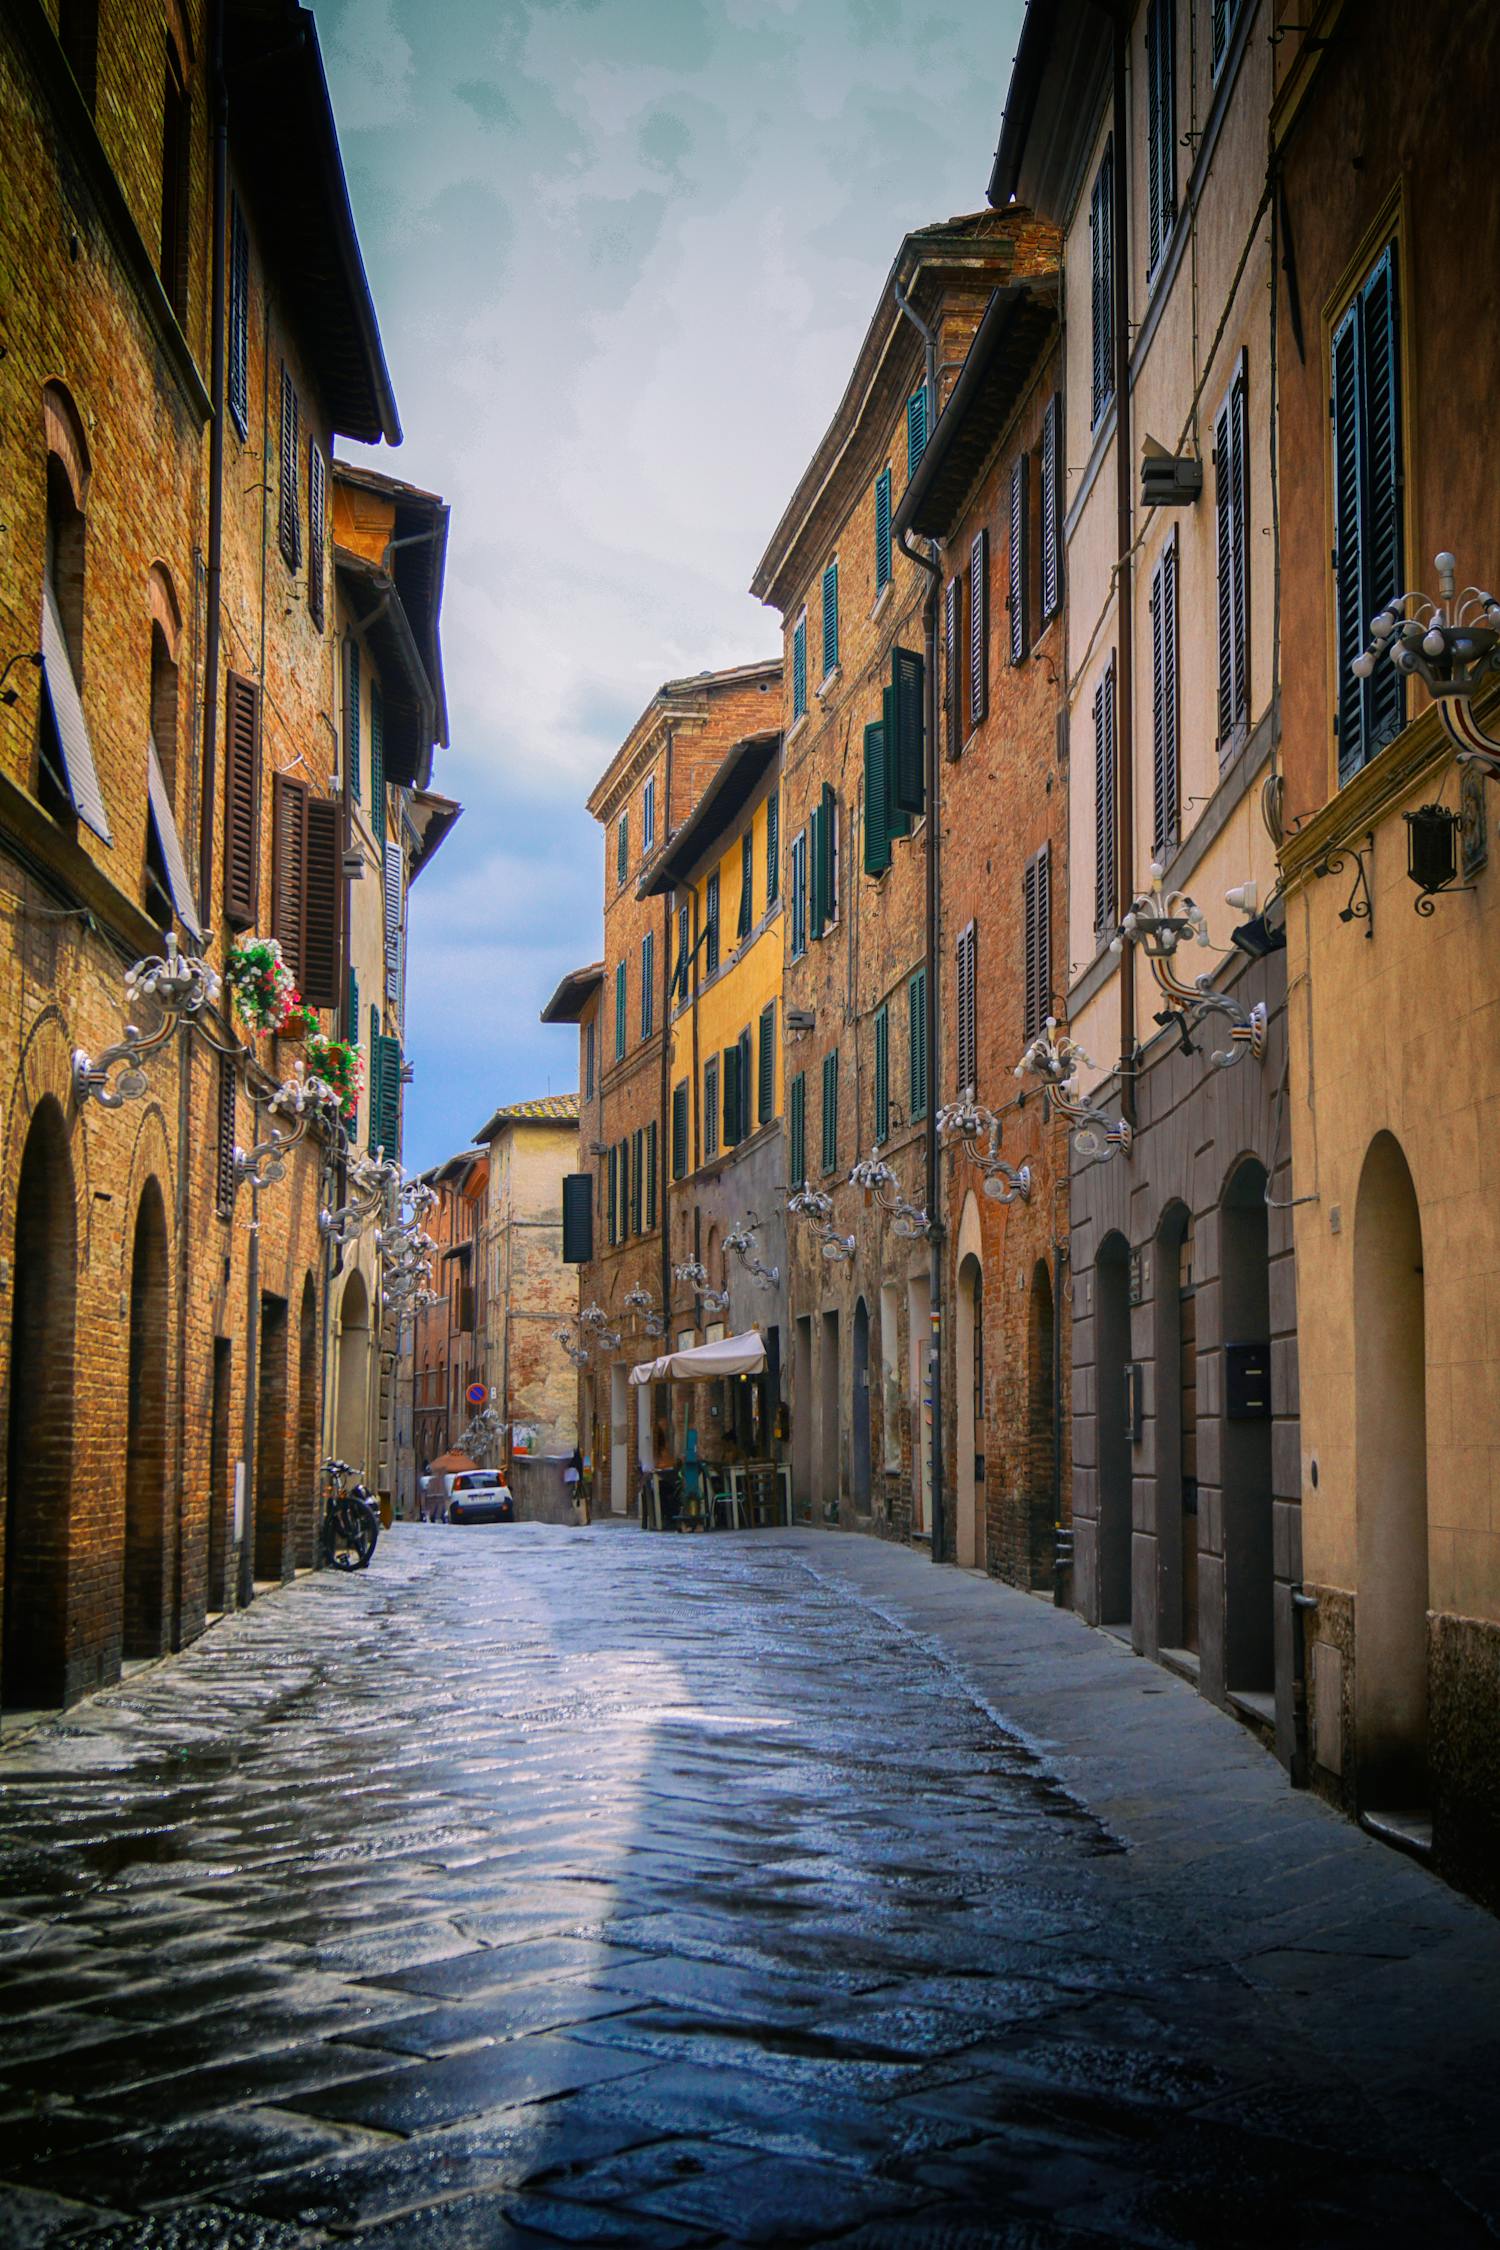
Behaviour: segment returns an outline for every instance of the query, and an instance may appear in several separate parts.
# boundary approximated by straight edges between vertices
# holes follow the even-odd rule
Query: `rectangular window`
[[[618,1148],[616,1144],[611,1144],[608,1151],[607,1164],[607,1186],[608,1238],[611,1245],[616,1245],[620,1237],[619,1220],[619,1173]]]
[[[823,1172],[828,1174],[835,1169],[838,1159],[838,1054],[836,1048],[825,1056],[822,1068],[822,1138],[821,1151]]]
[[[913,477],[925,451],[928,435],[928,399],[926,387],[922,385],[909,397],[907,405],[907,482]]]
[[[908,985],[909,1081],[910,1104],[909,1122],[926,1116],[928,1091],[927,1020],[927,976],[925,966],[912,976]]]
[[[864,728],[864,871],[871,876],[880,876],[891,865],[891,847],[884,725],[876,722]]]
[[[1114,931],[1117,908],[1115,680],[1113,656],[1093,696],[1093,718],[1095,759],[1095,863],[1094,918],[1096,934],[1102,937]]]
[[[1335,544],[1338,772],[1341,785],[1362,767],[1405,723],[1404,681],[1388,661],[1380,661],[1368,678],[1360,678],[1353,667],[1368,643],[1370,619],[1396,598],[1404,586],[1403,467],[1401,430],[1399,296],[1395,244],[1382,252],[1334,331],[1331,347],[1331,397]]]
[[[1062,597],[1062,504],[1065,481],[1062,448],[1063,423],[1060,394],[1054,393],[1044,412],[1041,443],[1039,504],[1041,557],[1040,576],[1041,622],[1044,626],[1060,610]]]
[[[806,714],[808,706],[807,695],[807,619],[805,609],[796,621],[792,638],[793,710],[794,723]]]
[[[654,1033],[654,932],[648,930],[642,937],[641,948],[640,1034],[643,1041],[649,1039]]]
[[[630,1231],[638,1237],[643,1231],[644,1191],[644,1132],[638,1127],[630,1138]]]
[[[1175,0],[1149,0],[1146,29],[1146,53],[1148,108],[1147,140],[1148,200],[1148,278],[1154,274],[1173,228],[1176,212]]]
[[[775,1039],[776,1005],[772,1000],[761,1011],[758,1022],[757,1091],[756,1117],[759,1124],[769,1123],[775,1113]]]
[[[875,582],[877,594],[890,582],[892,574],[892,482],[891,471],[889,465],[880,472],[875,485]]]
[[[343,647],[343,684],[344,756],[348,788],[357,802],[360,793],[361,773],[361,669],[359,645],[351,634],[345,639]]]
[[[627,879],[629,863],[629,828],[628,811],[620,815],[616,830],[616,883],[622,887]]]
[[[810,821],[811,883],[811,934],[816,939],[837,919],[838,891],[838,806],[832,786],[825,782]]]
[[[299,464],[300,450],[300,403],[287,366],[282,362],[280,385],[280,469],[278,503],[278,534],[280,549],[289,568],[295,571],[302,561]]]
[[[1248,546],[1249,444],[1246,355],[1242,352],[1240,363],[1215,423],[1215,469],[1217,514],[1218,684],[1219,753],[1222,759],[1237,747],[1248,727],[1250,706]]]
[[[792,841],[789,866],[790,894],[790,957],[795,961],[805,953],[807,942],[807,831],[805,827]]]
[[[891,699],[886,725],[890,803],[895,811],[920,816],[925,806],[925,660],[923,654],[897,646],[892,650]],[[892,834],[907,833],[892,820]]]
[[[684,902],[678,909],[677,930],[677,962],[674,974],[674,986],[679,990],[681,999],[685,1002],[689,995],[689,985],[691,950],[690,923],[690,906]]]
[[[688,1168],[688,1084],[684,1079],[673,1088],[671,1126],[672,1175],[674,1180],[685,1178]]]
[[[949,759],[957,759],[962,748],[960,726],[961,702],[961,682],[959,652],[959,631],[961,599],[961,580],[956,576],[948,581],[944,601],[943,636],[945,748]]]
[[[309,611],[320,632],[325,621],[326,517],[326,466],[323,453],[315,441],[309,446],[309,530],[307,595]]]
[[[249,436],[248,348],[249,326],[250,264],[248,231],[239,197],[231,194],[229,219],[228,286],[229,293],[225,379],[227,403],[242,440]]]
[[[655,845],[656,778],[653,773],[645,782],[642,795],[642,859],[648,856]]]
[[[889,1007],[884,1001],[874,1012],[874,1053],[873,1116],[874,1140],[877,1146],[884,1144],[890,1133],[889,1030]]]
[[[705,973],[710,977],[718,970],[720,963],[720,876],[717,870],[708,876],[705,891],[706,936],[705,941]]]
[[[1090,209],[1091,267],[1092,426],[1097,427],[1113,396],[1115,346],[1113,248],[1114,224],[1113,138],[1109,139],[1093,184]]]
[[[806,1185],[806,1145],[805,1122],[806,1087],[805,1074],[799,1072],[792,1079],[788,1088],[789,1154],[789,1183],[794,1190]]]
[[[747,827],[741,838],[741,877],[737,932],[738,940],[743,941],[749,934],[754,920],[753,903],[754,873],[753,827]]]
[[[765,887],[766,906],[768,910],[779,898],[780,882],[779,792],[773,788],[768,797],[766,810]]]
[[[705,1161],[713,1159],[719,1152],[719,1108],[720,1074],[719,1057],[709,1057],[704,1066],[703,1079],[703,1153]]]
[[[988,667],[988,534],[982,528],[972,540],[968,592],[969,620],[969,720],[971,730],[983,721],[987,706]]]
[[[1028,861],[1023,873],[1024,991],[1024,1038],[1028,1043],[1041,1034],[1050,1011],[1050,846],[1046,845]]]
[[[976,976],[977,960],[977,927],[972,921],[960,931],[956,944],[955,975],[957,1087],[960,1094],[972,1096],[977,1086]]]
[[[1172,533],[1152,576],[1150,596],[1152,673],[1153,855],[1161,860],[1168,856],[1180,840],[1179,787],[1179,663],[1177,585],[1177,535]]]
[[[593,1100],[595,1091],[596,1063],[596,1021],[591,1017],[583,1030],[583,1079],[585,1100]]]
[[[823,677],[825,681],[839,666],[839,625],[838,564],[836,558],[826,566],[822,579],[822,637]]]
[[[224,910],[227,921],[235,930],[250,927],[259,919],[260,749],[260,690],[257,684],[231,671],[225,680],[224,803]]]
[[[645,1228],[647,1232],[655,1231],[658,1215],[658,1128],[654,1118],[645,1127]]]
[[[617,963],[615,978],[615,996],[614,1051],[616,1061],[623,1060],[627,1049],[627,963],[623,960]]]
[[[1014,666],[1024,660],[1030,645],[1027,599],[1029,580],[1029,456],[1023,454],[1013,463],[1010,485],[1009,514],[1008,600],[1010,631],[1010,661]]]

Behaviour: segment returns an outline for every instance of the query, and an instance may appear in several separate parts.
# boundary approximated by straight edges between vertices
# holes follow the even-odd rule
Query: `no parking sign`
[[[465,1394],[467,1403],[479,1409],[488,1403],[489,1393],[487,1386],[477,1380],[468,1386]]]

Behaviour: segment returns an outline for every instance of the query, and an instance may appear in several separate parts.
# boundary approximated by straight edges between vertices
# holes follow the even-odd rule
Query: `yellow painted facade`
[[[779,764],[740,819],[717,859],[690,884],[679,885],[673,901],[679,916],[683,904],[689,908],[690,947],[699,947],[689,974],[687,995],[676,997],[671,1028],[669,1090],[687,1083],[687,1172],[722,1154],[722,1056],[748,1030],[752,1065],[748,1123],[751,1131],[782,1117],[784,1090],[781,1011],[783,949],[780,866],[774,900],[767,901],[767,809],[779,786]],[[720,1128],[711,1158],[705,1146],[703,1107],[704,1070],[712,1057],[719,1063]],[[716,875],[719,883],[721,950],[718,971],[706,976],[701,941],[707,923],[709,882]],[[761,1117],[759,1026],[762,1012],[773,1004],[776,1010],[772,1051],[772,1098],[766,1118]],[[751,903],[748,935],[740,940],[743,836],[751,835]]]

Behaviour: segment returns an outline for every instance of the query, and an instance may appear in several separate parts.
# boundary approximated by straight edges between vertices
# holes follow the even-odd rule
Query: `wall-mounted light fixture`
[[[1230,1068],[1248,1052],[1256,1062],[1264,1058],[1268,1016],[1264,1003],[1255,1003],[1248,1011],[1234,997],[1217,991],[1207,972],[1188,983],[1170,966],[1178,947],[1190,941],[1207,948],[1211,943],[1206,915],[1188,893],[1164,890],[1164,869],[1153,862],[1151,891],[1133,901],[1109,950],[1119,954],[1128,942],[1137,946],[1147,955],[1154,978],[1173,1009],[1181,1009],[1193,1023],[1212,1013],[1226,1015],[1231,1025],[1229,1048],[1212,1052],[1210,1059],[1218,1068]],[[1246,884],[1236,889],[1232,900],[1243,910],[1254,903],[1255,885]]]
[[[780,1281],[779,1267],[766,1267],[759,1258],[757,1238],[750,1221],[737,1222],[725,1235],[723,1246],[726,1254],[734,1254],[763,1288],[775,1287]]]
[[[126,972],[124,982],[126,1006],[133,1009],[138,998],[154,999],[162,1010],[162,1022],[154,1032],[144,1035],[133,1022],[126,1022],[123,1041],[106,1049],[96,1062],[80,1047],[72,1055],[73,1090],[79,1106],[92,1099],[105,1109],[116,1109],[148,1092],[145,1060],[217,998],[221,988],[219,977],[206,960],[180,951],[174,934],[165,934],[163,955],[140,959]],[[110,1073],[118,1069],[119,1075],[111,1086]]]
[[[1029,1165],[1014,1167],[999,1156],[1003,1126],[1000,1116],[967,1096],[939,1110],[935,1124],[941,1142],[960,1151],[983,1174],[981,1191],[987,1198],[1005,1204],[1018,1200],[1029,1203],[1032,1190],[1032,1175]]]
[[[1081,1154],[1104,1162],[1121,1153],[1128,1155],[1133,1145],[1133,1129],[1124,1118],[1113,1118],[1075,1092],[1079,1068],[1093,1067],[1089,1055],[1060,1028],[1056,1018],[1047,1017],[1044,1031],[1028,1046],[1013,1073],[1019,1081],[1030,1075],[1041,1080],[1044,1093],[1044,1114],[1058,1114],[1071,1122],[1074,1148]]]
[[[881,1157],[873,1154],[855,1163],[848,1176],[850,1184],[863,1189],[867,1202],[873,1201],[878,1208],[892,1218],[892,1232],[902,1239],[923,1239],[930,1233],[929,1216],[925,1209],[910,1202],[903,1194],[897,1174]]]
[[[1434,557],[1440,593],[1437,601],[1415,589],[1396,596],[1370,622],[1371,644],[1353,661],[1352,672],[1362,680],[1371,677],[1383,659],[1403,677],[1418,677],[1437,703],[1441,722],[1463,761],[1475,761],[1493,776],[1500,776],[1500,740],[1479,726],[1472,713],[1472,699],[1486,681],[1500,674],[1500,603],[1492,593],[1472,585],[1458,593],[1456,556],[1444,549]]]

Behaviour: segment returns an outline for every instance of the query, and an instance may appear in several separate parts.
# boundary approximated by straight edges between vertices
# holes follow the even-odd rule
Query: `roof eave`
[[[985,452],[1004,426],[1057,331],[1057,286],[1024,281],[996,291],[975,335],[950,397],[935,425],[924,455],[896,510],[891,528],[898,539],[906,532],[942,539],[948,536],[974,478],[973,473],[953,473],[953,454],[981,411],[995,424]]]
[[[563,977],[540,1013],[540,1021],[547,1024],[578,1023],[589,1001],[602,985],[605,967],[602,961],[586,968],[570,972]]]
[[[1068,218],[1110,79],[1114,28],[1128,18],[1130,0],[1028,0],[987,192],[991,207],[1002,208],[1016,200],[1060,225]]]
[[[641,900],[668,894],[680,883],[691,882],[722,848],[723,842],[779,757],[782,739],[779,730],[745,737],[726,753],[695,808],[668,846],[637,882],[636,897]]]

